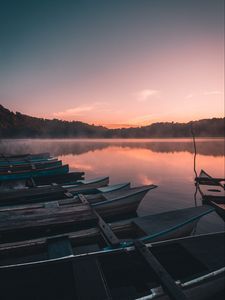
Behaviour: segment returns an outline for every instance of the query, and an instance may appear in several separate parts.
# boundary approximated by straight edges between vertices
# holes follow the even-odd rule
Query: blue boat
[[[62,165],[64,166],[59,166],[51,167],[43,169],[39,169],[24,171],[19,171],[4,173],[6,172],[0,173],[0,181],[18,180],[27,179],[34,177],[42,177],[52,175],[61,174],[65,174],[69,172],[69,166],[67,165]]]
[[[56,158],[51,157],[49,158],[41,158],[27,159],[11,160],[13,159],[1,160],[0,158],[0,167],[2,167],[6,166],[6,167],[10,165],[11,166],[17,166],[29,164],[33,163],[34,164],[39,163],[50,162],[56,160]]]
[[[13,173],[16,171],[32,171],[36,169],[45,169],[51,167],[61,166],[62,165],[62,161],[57,160],[59,159],[55,159],[50,161],[36,162],[27,162],[23,164],[19,165],[9,165],[1,166],[0,164],[0,174],[5,173],[3,172],[7,173],[9,172]]]
[[[27,160],[42,159],[46,159],[50,158],[50,153],[46,152],[48,153],[42,153],[32,154],[26,153],[28,154],[14,155],[8,155],[0,154],[0,161],[5,161],[10,160],[14,161]]]

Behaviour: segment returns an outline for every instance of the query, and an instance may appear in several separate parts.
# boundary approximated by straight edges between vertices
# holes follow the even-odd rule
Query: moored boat
[[[55,185],[47,187],[46,186],[27,189],[14,190],[9,192],[5,191],[0,192],[0,206],[24,204],[36,203],[50,201],[54,201],[62,199],[71,198],[79,193],[86,194],[96,194],[109,193],[113,191],[119,191],[130,188],[130,183],[123,183],[107,186],[109,182],[109,177],[103,177],[90,180],[82,180],[77,182],[77,184],[64,186],[59,186]]]
[[[83,228],[89,228],[96,224],[98,218],[96,216],[95,211],[107,220],[124,216],[130,214],[135,213],[139,204],[148,191],[157,187],[153,185],[148,186],[144,186],[122,190],[90,195],[85,195],[86,202],[83,201],[84,196],[79,194],[72,198],[36,204],[1,207],[0,216],[1,221],[0,226],[0,230],[1,242],[12,239],[20,239],[26,236],[42,235],[48,232],[57,233],[65,232],[74,228],[78,229]]]
[[[117,247],[125,247],[132,244],[134,238],[146,243],[176,238],[188,235],[191,233],[197,224],[200,218],[214,211],[214,209],[209,206],[200,206],[176,210],[142,217],[138,217],[108,224],[110,228],[119,240]],[[0,244],[0,265],[4,265],[5,260],[9,261],[10,258],[12,264],[25,260],[32,262],[32,254],[42,253],[47,250],[49,241],[55,238],[59,239],[68,238],[75,254],[80,253],[86,253],[90,248],[98,251],[104,249],[110,249],[110,243],[99,225],[96,226],[89,229],[80,230],[72,232],[68,232],[64,234],[55,236],[48,236],[41,238],[11,243]],[[25,258],[27,253],[29,253],[29,257]]]
[[[209,204],[214,207],[219,216],[223,218],[224,222],[225,220],[225,187],[223,183],[225,179],[221,178],[214,178],[204,171],[202,169],[197,180],[197,183],[198,189],[202,197],[203,203]]]
[[[25,171],[18,171],[6,173],[0,173],[0,181],[15,180],[28,179],[32,177],[42,177],[52,175],[60,174],[64,174],[69,172],[69,167],[68,165],[64,165],[62,166],[51,167],[44,169],[38,169],[30,171],[31,170]]]
[[[17,166],[29,164],[35,163],[50,162],[53,160],[57,159],[53,157],[48,157],[50,158],[39,158],[29,159],[13,160],[9,159],[1,160],[0,158],[0,164],[1,168],[3,166]]]
[[[224,280],[225,276],[224,249],[225,234],[223,233],[209,234],[153,243],[146,246],[142,252],[137,242],[131,247],[99,251],[91,251],[81,255],[73,253],[71,245],[67,239],[52,239],[48,244],[48,254],[42,253],[41,256],[36,255],[39,261],[33,262],[25,261],[13,264],[8,263],[0,267],[1,295],[4,299],[30,299],[31,295],[35,293],[35,299],[63,299],[67,300],[76,299],[96,299],[100,300],[107,299],[123,300],[128,299],[169,299],[165,293],[175,293],[174,286],[185,296],[181,298],[174,296],[173,299],[187,299],[197,300],[224,299]],[[156,276],[154,270],[147,262],[148,257],[150,262],[152,257],[157,262],[155,270],[160,264],[161,279]],[[161,285],[164,277],[174,280],[170,290],[163,291]]]
[[[78,180],[83,180],[84,178],[85,173],[83,172],[68,172],[70,173],[60,174],[47,175],[43,177],[30,177],[26,179],[22,179],[18,180],[18,179],[0,182],[0,190],[5,191],[10,191],[14,189],[18,190],[19,189],[37,187],[41,186],[58,185],[65,185],[76,184]]]
[[[0,164],[0,175],[5,173],[8,174],[9,172],[11,173],[19,171],[31,171],[35,170],[44,169],[51,167],[62,166],[62,161],[60,161],[57,159],[53,159],[49,161],[27,163],[19,165],[13,165],[1,166]]]
[[[202,169],[198,177],[195,178],[197,179],[195,179],[198,184],[205,185],[213,185],[220,186],[224,188],[225,187],[223,183],[224,181],[225,183],[225,178],[216,178],[211,176],[206,172],[203,170]]]
[[[207,202],[207,203],[211,205],[211,206],[215,208],[215,210],[220,217],[225,221],[225,203],[218,203],[212,200]]]
[[[37,177],[30,179],[27,180],[25,184],[25,186],[30,187],[37,186],[35,187],[49,185],[53,184],[66,185],[72,184],[76,184],[77,180],[83,180],[84,178],[85,173],[83,172],[70,172],[66,174],[56,174],[43,177]]]
[[[47,159],[51,157],[50,154],[51,153],[45,152],[47,153],[43,153],[29,154],[31,153],[21,154],[10,155],[2,154],[1,152],[0,157],[0,161],[11,160],[19,160],[30,159],[28,160],[37,159]]]

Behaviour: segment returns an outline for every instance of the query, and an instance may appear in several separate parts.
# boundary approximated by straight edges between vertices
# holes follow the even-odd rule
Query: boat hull
[[[201,217],[213,211],[213,209],[207,206],[202,207],[195,207],[184,209],[177,211],[171,211],[164,213],[134,218],[118,222],[114,222],[109,225],[111,229],[120,241],[118,247],[131,244],[134,237],[135,238],[145,242],[145,243],[166,240],[174,238],[186,236],[188,234],[190,234],[194,227]],[[0,265],[4,265],[5,259],[10,258],[12,263],[23,261],[23,260],[28,250],[30,258],[32,253],[42,253],[48,246],[48,241],[53,239],[56,237],[50,235],[42,238],[18,242],[2,244],[0,246]],[[57,236],[57,238],[63,238],[67,237],[73,247],[74,253],[78,253],[77,247],[79,247],[79,253],[85,253],[90,245],[94,244],[99,245],[98,250],[104,249],[104,248],[109,246],[105,240],[105,235],[98,226],[93,228],[78,231],[68,232],[65,235]],[[155,221],[156,219],[159,225],[155,227]],[[175,213],[177,216],[177,221],[174,220]]]
[[[62,161],[60,161],[56,159],[53,160],[36,163],[30,162],[32,163],[27,163],[19,165],[13,165],[1,166],[0,164],[0,175],[4,175],[4,173],[8,173],[9,172],[13,173],[14,172],[31,171],[35,170],[46,169],[51,167],[55,167],[62,166]]]
[[[156,186],[148,186],[122,191],[115,191],[110,194],[111,199],[102,201],[103,197],[105,200],[105,194],[99,196],[91,195],[87,197],[90,204],[78,204],[79,198],[51,202],[24,207],[18,206],[10,210],[10,207],[2,208],[0,212],[0,217],[2,221],[0,224],[1,241],[9,241],[15,239],[23,239],[24,234],[28,239],[28,235],[32,237],[36,235],[43,236],[48,232],[52,234],[67,232],[75,228],[77,230],[84,228],[89,228],[97,225],[97,218],[92,209],[92,207],[104,218],[107,220],[111,220],[114,218],[121,218],[129,213],[135,213],[140,202],[147,192]],[[117,194],[122,193],[121,197],[113,198],[113,195]]]
[[[67,165],[63,165],[63,166],[48,168],[48,169],[29,171],[24,171],[12,173],[4,174],[0,175],[0,181],[15,180],[30,179],[28,178],[35,177],[43,177],[51,175],[61,174],[65,174],[69,172],[69,166]]]
[[[105,201],[105,203],[97,203],[92,205],[99,213],[104,215],[104,217],[110,217],[116,214],[119,215],[128,215],[134,213],[137,209],[140,203],[149,190],[147,189],[142,191],[141,191],[133,195],[129,195],[125,197],[122,198],[118,198],[118,200],[114,200]],[[118,202],[119,204],[119,214],[118,211]]]
[[[169,299],[161,295],[156,293],[156,297],[150,290],[154,288],[159,288],[160,283],[156,279],[154,274],[150,268],[146,265],[142,257],[135,251],[134,247],[123,249],[90,253],[80,256],[74,256],[66,246],[61,250],[67,255],[63,257],[54,257],[55,253],[52,247],[55,241],[52,241],[48,261],[41,261],[34,263],[28,263],[24,262],[23,264],[0,267],[1,295],[4,299],[30,299],[30,295],[35,292],[36,299],[63,299],[67,300],[76,299],[107,299],[108,294],[112,300],[137,299],[158,299],[162,300]],[[174,281],[180,281],[182,285],[187,286],[183,289],[186,295],[191,295],[190,299],[207,299],[211,298],[218,299],[218,295],[224,297],[224,280],[225,276],[224,267],[224,233],[222,233],[181,239],[151,244],[149,248],[152,253],[174,279]]]
[[[29,160],[34,159],[46,159],[50,158],[50,153],[46,152],[47,153],[28,154],[30,153],[18,155],[2,155],[1,153],[0,157],[0,161],[11,160],[12,160],[31,159]]]

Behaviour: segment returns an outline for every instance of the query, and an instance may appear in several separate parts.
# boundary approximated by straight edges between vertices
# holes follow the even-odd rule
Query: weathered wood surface
[[[70,230],[69,226],[74,225],[78,230],[80,227],[85,228],[93,226],[93,221],[95,225],[97,218],[89,204],[81,204],[78,196],[70,199],[62,200],[57,201],[56,205],[46,207],[44,202],[38,206],[34,204],[22,209],[19,205],[13,208],[5,207],[0,210],[0,233],[2,236],[2,240],[10,239],[10,236],[17,236],[18,231],[22,235],[23,231],[30,233],[42,231],[43,233],[47,230],[51,230],[58,229],[67,226],[67,230]],[[99,204],[95,208],[98,214],[107,219],[124,215],[135,212],[141,200],[150,188],[149,186],[122,191],[121,193],[121,197],[114,197],[114,193],[111,193],[111,197],[109,202],[109,196],[105,199],[104,195],[87,195],[88,202],[92,205]]]
[[[71,242],[76,244],[76,246],[81,245],[85,245],[99,241],[103,237],[107,244],[116,246],[120,243],[119,239],[128,241],[132,241],[133,238],[148,238],[145,242],[152,241],[158,241],[178,237],[184,236],[190,233],[189,227],[186,223],[192,219],[191,226],[191,230],[199,218],[206,213],[208,208],[211,212],[213,209],[209,207],[196,207],[184,209],[178,211],[174,211],[153,215],[114,222],[109,225],[103,221],[104,228],[102,229],[99,223],[102,218],[98,215],[98,225],[96,222],[96,227],[80,230],[68,232],[64,234],[56,235],[55,238],[62,238],[67,237]],[[49,236],[45,236],[42,238],[19,242],[15,242],[0,244],[0,256],[10,250],[12,255],[16,256],[17,251],[26,251],[26,249],[33,249],[37,248],[41,245],[43,246],[47,243]],[[111,238],[107,241],[107,235],[110,237],[112,234],[116,236],[111,242]],[[106,235],[104,230],[110,228]],[[48,204],[57,204],[57,202],[51,202]],[[196,221],[197,215],[199,217]]]
[[[211,176],[203,170],[202,169],[199,176],[195,178],[196,182],[201,185],[218,186],[223,187],[221,188],[225,189],[225,178],[216,178]]]
[[[55,232],[60,232],[66,230],[66,231],[77,228],[77,229],[82,228],[95,226],[97,222],[97,218],[93,213],[89,205],[80,204],[76,204],[71,206],[61,207],[56,206],[37,209],[34,211],[27,211],[25,215],[19,211],[1,212],[0,217],[1,221],[0,226],[0,242],[4,241],[17,240],[24,238],[29,238],[29,234],[34,234],[41,235],[45,234],[49,232]]]
[[[78,194],[78,197],[84,205],[89,204],[93,212],[98,219],[98,226],[100,230],[105,238],[108,244],[114,246],[118,246],[120,243],[119,239],[117,237],[110,226],[111,225],[108,225],[91,205],[88,201],[88,200],[84,195],[80,194]]]
[[[113,209],[114,205],[116,210],[118,206],[118,201],[122,207],[122,205],[131,207],[137,205],[149,190],[156,186],[142,186],[144,187],[133,188],[125,190],[114,191],[105,193],[87,194],[85,196],[89,202],[95,206],[99,206],[98,209],[101,210],[101,206],[106,205]],[[5,205],[0,207],[0,211],[19,210],[23,210],[44,207],[44,201],[40,200],[39,202],[35,200],[34,203],[30,203],[21,205]],[[70,196],[54,199],[53,197],[53,201],[57,200],[60,205],[70,204],[75,203],[79,203],[80,199],[76,196],[72,197]],[[63,191],[64,195],[67,190]],[[53,193],[54,191],[54,187],[52,187]],[[48,198],[47,201],[51,201]]]
[[[200,185],[199,184],[198,189],[201,195],[203,200],[208,202],[212,200],[213,201],[220,203],[225,203],[225,190],[222,188],[224,187],[218,186]]]
[[[105,177],[103,178],[85,182],[86,181],[75,182],[74,184],[66,186],[60,186],[56,184],[47,186],[20,189],[18,190],[14,189],[10,191],[0,190],[0,206],[4,205],[32,203],[54,200],[73,197],[74,194],[78,192],[83,192],[88,193],[88,190],[90,190],[90,193],[98,193],[97,188],[104,186],[108,184],[109,178]]]

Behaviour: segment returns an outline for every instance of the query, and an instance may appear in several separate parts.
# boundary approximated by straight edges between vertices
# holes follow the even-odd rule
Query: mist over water
[[[148,193],[139,207],[138,214],[143,215],[152,214],[177,209],[195,206],[194,196],[195,190],[194,180],[193,159],[194,147],[191,139],[116,140],[69,140],[52,140],[48,139],[42,140],[34,139],[36,140],[0,140],[0,153],[11,154],[49,152],[53,155],[57,156],[65,163],[70,165],[70,171],[84,171],[87,178],[103,176],[110,176],[110,183],[129,182],[134,186],[154,183],[159,187]],[[202,168],[211,175],[219,177],[224,177],[224,139],[197,139],[197,168],[198,174]],[[204,233],[224,230],[224,223],[215,212],[201,219],[196,229],[196,233]],[[197,205],[201,205],[201,198],[199,194],[197,197]]]

